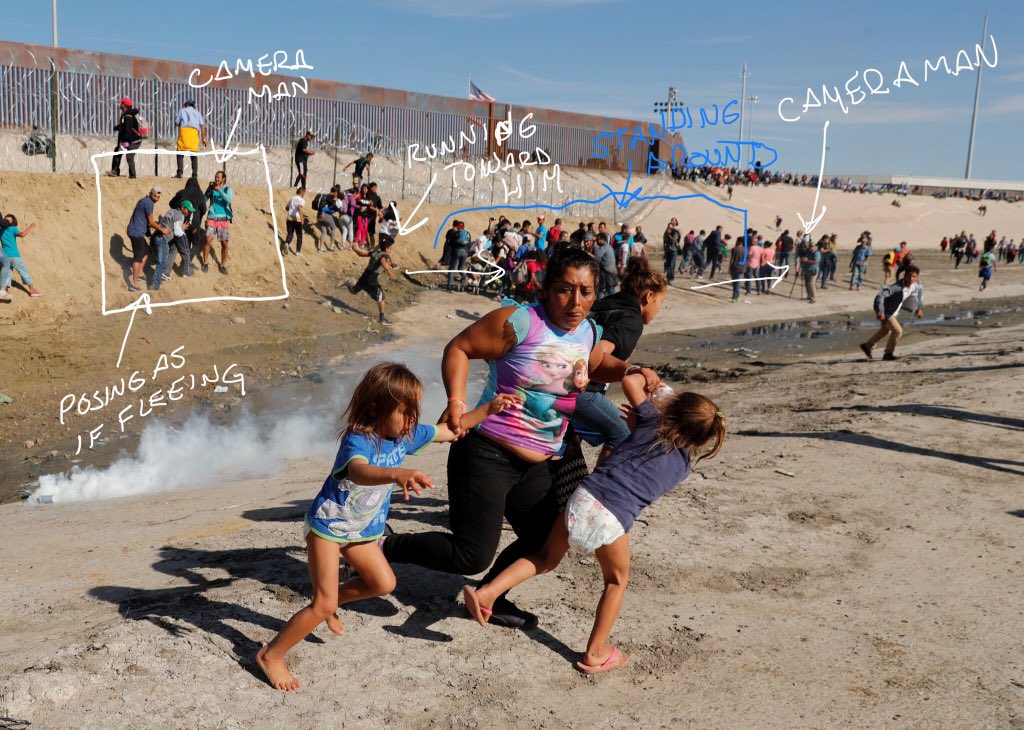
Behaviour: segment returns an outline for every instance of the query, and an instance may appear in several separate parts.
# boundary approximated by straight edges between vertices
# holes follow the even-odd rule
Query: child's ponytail
[[[706,458],[712,458],[718,454],[725,440],[727,423],[724,413],[709,399],[697,393],[691,392],[683,392],[669,399],[662,407],[661,424],[657,433],[661,442],[672,448],[685,448],[693,460],[693,465]],[[713,445],[704,453],[697,456],[697,451],[709,443]]]

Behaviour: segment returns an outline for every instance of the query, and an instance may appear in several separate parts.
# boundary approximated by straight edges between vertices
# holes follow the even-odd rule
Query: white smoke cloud
[[[436,344],[424,343],[418,348],[391,349],[385,357],[371,356],[364,362],[347,363],[346,372],[320,387],[328,399],[318,407],[287,413],[295,404],[283,390],[270,397],[277,408],[254,415],[247,411],[233,424],[219,425],[212,423],[208,414],[192,414],[179,429],[156,419],[145,425],[134,456],[122,456],[105,468],[75,466],[70,472],[41,476],[38,486],[25,501],[29,504],[60,503],[133,496],[184,488],[209,487],[243,479],[266,478],[282,471],[288,459],[310,457],[323,459],[325,474],[338,447],[337,438],[341,422],[340,417],[355,384],[371,364],[386,359],[407,363],[420,377],[426,387],[421,405],[421,422],[434,423],[448,403],[439,377],[440,365]],[[471,405],[482,388],[487,366],[474,362],[469,383]]]
[[[27,503],[69,502],[130,496],[191,487],[210,486],[243,479],[268,477],[280,471],[288,459],[311,456],[323,456],[326,462],[336,449],[337,411],[312,413],[302,412],[276,417],[269,426],[263,427],[247,412],[235,423],[224,425],[213,424],[207,414],[190,416],[180,428],[174,430],[159,420],[151,422],[143,430],[135,456],[122,456],[106,468],[76,467],[69,473],[46,475],[40,478],[39,486],[28,498]]]

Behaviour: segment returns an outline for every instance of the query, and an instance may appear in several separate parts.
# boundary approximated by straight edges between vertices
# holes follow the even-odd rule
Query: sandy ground
[[[306,687],[294,696],[275,693],[256,676],[250,656],[307,599],[308,581],[299,533],[301,515],[324,472],[323,461],[296,461],[274,478],[134,499],[29,508],[9,504],[0,509],[4,542],[2,616],[0,714],[42,727],[179,727],[310,726],[328,716],[354,726],[378,721],[413,727],[523,726],[1004,727],[1024,727],[1024,669],[1021,665],[1021,526],[1019,437],[1024,394],[1017,376],[1024,362],[1019,325],[907,347],[900,363],[870,363],[854,355],[767,367],[760,373],[702,386],[729,414],[732,436],[720,458],[700,465],[690,480],[645,513],[633,532],[634,560],[629,598],[612,639],[632,657],[630,669],[593,680],[578,676],[570,666],[585,641],[600,581],[593,557],[571,554],[556,573],[520,588],[519,601],[541,614],[542,628],[528,633],[479,628],[455,601],[462,579],[399,565],[399,587],[394,596],[353,605],[342,613],[348,633],[339,639],[322,629],[292,654],[292,666]],[[401,531],[427,530],[444,523],[444,447],[438,445],[413,462],[440,481],[435,494],[395,507],[392,522]]]
[[[339,640],[322,628],[291,656],[304,690],[288,696],[270,691],[256,673],[250,657],[307,598],[309,585],[298,522],[326,471],[325,458],[290,459],[276,475],[135,498],[42,506],[0,505],[0,575],[8,588],[0,597],[0,717],[41,727],[265,727],[384,722],[410,727],[519,726],[878,727],[1024,727],[1020,529],[1023,327],[1014,325],[909,342],[897,363],[867,362],[857,351],[766,362],[699,385],[729,415],[731,436],[723,453],[642,516],[635,529],[632,588],[612,639],[632,657],[630,669],[595,679],[580,678],[570,666],[585,642],[601,581],[592,557],[571,555],[556,572],[518,590],[519,601],[541,614],[541,629],[526,633],[481,628],[466,618],[457,598],[463,579],[400,566],[397,593],[344,610],[347,634]],[[350,301],[333,293],[337,279],[359,268],[354,260],[316,256],[285,261],[293,298],[282,304],[217,303],[137,320],[126,350],[126,368],[149,368],[158,355],[184,343],[195,368],[236,360],[249,367],[255,393],[298,383],[317,368],[353,371],[375,358],[402,356],[419,372],[435,374],[438,345],[494,304],[480,297],[423,290],[415,280],[389,284],[389,300],[400,306],[393,333],[369,328],[370,300]],[[126,320],[99,316],[95,290],[75,285],[76,270],[96,268],[95,189],[68,177],[57,192],[70,210],[53,212],[65,235],[40,237],[57,255],[29,262],[55,295],[0,308],[10,360],[0,389],[16,398],[0,410],[3,470],[26,480],[67,468],[74,434],[98,419],[55,425],[60,396],[110,382]],[[956,201],[918,201],[891,209],[886,197],[822,193],[828,229],[838,231],[845,251],[863,227],[892,242],[907,238],[922,256],[928,302],[970,302],[978,297],[974,267],[956,271],[934,249],[940,232],[1010,230],[1021,209],[993,204],[985,221]],[[729,304],[722,288],[692,292],[688,278],[675,286],[651,333],[660,344],[705,328],[869,312],[871,293],[831,289],[812,308],[782,282],[774,295]],[[402,532],[444,525],[444,448],[438,445],[414,461],[439,483],[429,497],[395,507],[392,522]],[[752,210],[807,210],[813,189],[736,190]],[[991,297],[1024,294],[1024,267],[998,270]],[[429,225],[407,243],[407,260],[431,262]],[[33,177],[3,174],[4,187],[29,199]],[[647,233],[658,232],[674,209],[665,204],[648,211]],[[252,207],[247,230],[267,247],[266,221]],[[254,259],[238,285],[255,287],[265,272]],[[720,216],[689,210],[695,225],[711,227]],[[195,396],[180,411],[218,403]],[[641,348],[640,360],[661,357]],[[431,218],[446,211],[424,205]]]

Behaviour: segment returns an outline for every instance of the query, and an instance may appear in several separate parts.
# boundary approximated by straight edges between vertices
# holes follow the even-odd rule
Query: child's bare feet
[[[330,631],[339,636],[344,635],[344,628],[339,616],[336,613],[327,618],[326,623]]]
[[[267,678],[273,688],[284,691],[293,691],[299,688],[300,684],[289,671],[283,659],[276,660],[267,657],[269,646],[263,646],[256,655],[255,660]]]

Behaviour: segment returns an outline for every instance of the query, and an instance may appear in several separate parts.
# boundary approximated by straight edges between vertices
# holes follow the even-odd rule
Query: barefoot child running
[[[275,689],[291,691],[300,686],[283,661],[287,652],[325,621],[331,631],[340,636],[344,630],[336,612],[339,606],[361,599],[386,595],[394,589],[396,579],[377,542],[383,533],[394,485],[400,486],[407,501],[410,489],[419,496],[422,487],[433,487],[429,478],[420,471],[400,468],[404,457],[435,441],[452,441],[456,437],[446,425],[423,425],[418,423],[422,384],[403,364],[384,362],[371,368],[357,386],[345,414],[347,421],[333,468],[306,514],[305,531],[313,596],[311,604],[296,613],[270,643],[257,652],[256,661]],[[474,426],[488,416],[520,402],[515,396],[501,395],[464,416]],[[342,555],[359,575],[339,585],[338,578]]]
[[[11,301],[9,290],[12,280],[12,270],[18,271],[23,283],[31,297],[39,297],[43,295],[34,288],[31,276],[18,248],[18,238],[24,238],[37,226],[34,222],[23,230],[19,229],[17,219],[13,214],[9,214],[3,218],[2,232],[0,236],[0,243],[6,263],[2,268],[0,275],[0,301]]]
[[[656,397],[657,405],[645,396],[643,376],[631,375],[622,379],[622,387],[631,406],[635,427],[630,436],[580,484],[571,497],[542,550],[531,556],[515,561],[490,583],[475,589],[467,585],[463,590],[467,609],[482,625],[488,621],[494,599],[537,574],[554,570],[570,546],[583,551],[595,551],[605,583],[584,658],[575,665],[582,673],[595,674],[622,668],[628,662],[625,654],[607,642],[621,608],[627,584],[630,561],[629,530],[641,510],[668,492],[689,475],[693,461],[715,456],[722,446],[726,429],[725,417],[711,400],[692,392]],[[697,453],[708,444],[714,444],[702,454]]]

